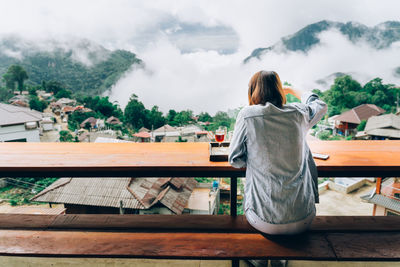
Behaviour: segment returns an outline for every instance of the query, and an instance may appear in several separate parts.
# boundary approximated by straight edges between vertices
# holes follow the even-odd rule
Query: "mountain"
[[[135,54],[124,50],[116,50],[112,51],[107,49],[102,46],[87,40],[78,40],[66,43],[50,40],[38,42],[28,41],[18,37],[13,36],[0,39],[0,77],[5,73],[10,65],[15,64],[19,64],[28,72],[29,79],[26,83],[35,84],[41,84],[42,81],[56,80],[64,84],[66,88],[76,92],[81,92],[85,94],[100,94],[109,89],[116,83],[121,76],[135,64],[141,66],[142,62]]]
[[[264,48],[257,48],[243,61],[245,63],[254,58],[260,59],[264,54],[270,51],[278,51],[282,52],[289,51],[293,51],[306,52],[319,43],[318,35],[324,31],[333,30],[337,30],[347,37],[351,42],[355,43],[364,40],[372,47],[376,49],[381,49],[388,48],[391,44],[400,40],[400,22],[396,21],[388,21],[377,25],[373,27],[368,27],[362,24],[354,22],[343,23],[324,20],[305,27],[292,35],[281,38],[281,40],[272,46]]]

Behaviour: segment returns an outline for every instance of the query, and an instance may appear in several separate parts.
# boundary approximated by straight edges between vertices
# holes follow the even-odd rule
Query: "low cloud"
[[[307,53],[299,52],[268,52],[260,60],[254,59],[243,65],[243,59],[248,55],[242,50],[234,54],[226,55],[219,54],[214,51],[202,51],[184,54],[167,40],[162,39],[155,43],[140,55],[146,64],[146,68],[129,72],[112,88],[111,99],[117,100],[123,108],[132,93],[138,95],[140,100],[149,108],[154,105],[158,105],[164,113],[171,109],[181,110],[190,109],[196,112],[206,111],[213,113],[219,110],[225,110],[247,105],[247,87],[251,75],[260,70],[274,70],[278,72],[282,80],[290,82],[297,89],[305,91],[317,88],[322,89],[328,89],[315,82],[336,72],[351,73],[359,82],[364,83],[376,77],[383,78],[385,83],[400,83],[400,78],[393,76],[393,69],[399,66],[398,57],[400,50],[400,43],[395,43],[387,49],[377,50],[371,47],[365,42],[352,43],[338,31],[334,30],[319,34],[320,42]]]

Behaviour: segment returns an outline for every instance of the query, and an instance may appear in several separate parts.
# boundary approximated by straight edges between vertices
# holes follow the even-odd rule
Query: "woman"
[[[309,129],[319,121],[327,111],[327,105],[314,94],[307,94],[302,96],[302,103],[286,104],[286,94],[290,93],[299,98],[298,92],[289,88],[284,89],[277,73],[272,71],[259,71],[251,78],[248,91],[249,105],[243,108],[238,115],[230,148],[229,162],[233,167],[240,168],[246,167],[245,203],[244,208],[246,217],[250,224],[258,230],[267,234],[295,234],[306,231],[315,215],[315,204],[316,198],[313,180],[316,176],[316,168],[306,141],[306,135]]]

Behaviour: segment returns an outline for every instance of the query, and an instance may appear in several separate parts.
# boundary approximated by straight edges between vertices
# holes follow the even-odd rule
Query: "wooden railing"
[[[237,177],[245,177],[245,169],[233,169],[228,162],[209,162],[208,143],[116,143],[111,144],[75,143],[0,143],[0,177],[227,177],[231,178],[231,217],[221,216],[209,217],[197,216],[188,227],[182,227],[189,221],[187,216],[165,217],[168,223],[161,224],[163,219],[156,216],[143,218],[139,215],[120,215],[119,219],[105,215],[96,215],[98,220],[106,222],[101,227],[97,227],[92,218],[82,215],[65,215],[57,217],[27,217],[21,221],[16,216],[0,217],[0,255],[59,255],[73,255],[137,257],[185,258],[228,259],[268,257],[272,258],[321,259],[341,260],[345,259],[382,260],[400,260],[400,222],[398,218],[384,218],[368,217],[361,219],[344,220],[332,217],[340,226],[331,223],[324,227],[314,225],[311,230],[311,234],[302,239],[296,239],[296,245],[288,241],[266,239],[253,231],[242,216],[236,217]],[[331,155],[328,160],[316,160],[320,177],[385,177],[400,176],[400,141],[314,141],[309,144],[312,151]],[[79,249],[69,248],[63,252],[63,245],[54,250],[54,245],[47,245],[56,240],[71,240],[72,236],[78,240],[74,244],[79,248],[79,236],[86,245],[95,245],[97,241],[107,247],[107,242],[117,241],[138,249],[143,246],[138,253],[120,246],[107,252],[83,250],[79,255]],[[118,231],[118,221],[123,222],[125,231],[131,232],[128,239],[121,239],[121,235],[106,234],[107,240],[94,233],[85,235],[71,232],[80,230],[103,231]],[[341,246],[348,245],[345,241],[355,242],[364,247],[355,254],[345,253],[340,257]],[[366,253],[376,242],[388,242],[386,247],[390,252],[379,256],[382,250]],[[33,237],[29,223],[43,226],[42,230],[59,230],[59,232],[43,232]],[[35,250],[23,242],[38,242],[40,235],[43,247]],[[151,248],[151,238],[163,244],[153,244],[159,253],[146,250]],[[171,235],[163,233],[181,230],[186,233]],[[71,228],[71,222],[81,222]],[[214,222],[216,226],[208,225],[209,221]],[[365,224],[372,224],[362,231]],[[262,246],[254,251],[254,245]],[[144,230],[151,233],[137,233]],[[200,232],[191,235],[186,232]],[[328,217],[322,222],[330,222]],[[315,220],[321,222],[321,217]],[[16,238],[15,242],[9,238]]]

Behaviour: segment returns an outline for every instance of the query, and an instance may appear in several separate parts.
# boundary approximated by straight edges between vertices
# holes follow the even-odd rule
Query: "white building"
[[[40,142],[39,133],[40,135],[40,127],[39,123],[42,119],[42,113],[37,111],[26,108],[0,103],[0,142]]]

